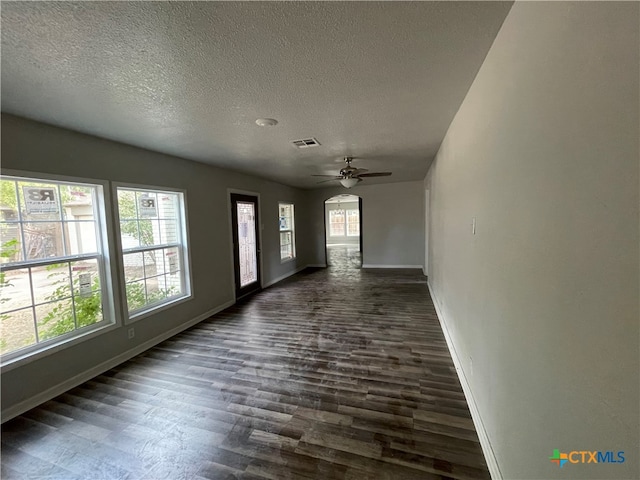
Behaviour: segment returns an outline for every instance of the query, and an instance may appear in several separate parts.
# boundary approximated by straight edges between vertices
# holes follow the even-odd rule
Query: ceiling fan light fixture
[[[346,188],[350,188],[356,185],[359,181],[359,179],[354,177],[350,177],[348,178],[344,178],[340,179],[340,183]]]
[[[258,118],[255,123],[259,126],[263,127],[274,126],[278,124],[278,120],[271,118]]]

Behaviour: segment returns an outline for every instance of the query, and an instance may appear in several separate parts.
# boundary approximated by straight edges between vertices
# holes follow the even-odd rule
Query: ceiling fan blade
[[[337,180],[338,180],[342,177],[337,177],[327,180],[325,180],[318,182],[315,183],[317,184],[325,183],[329,182]]]
[[[334,175],[327,175],[317,174],[313,174],[310,176],[317,177],[333,177],[331,178],[336,179],[341,178],[341,177]]]
[[[390,172],[374,172],[372,173],[367,173],[357,175],[360,177],[374,177],[389,176],[393,174]]]
[[[355,175],[359,175],[361,174],[370,171],[367,169],[357,168],[352,172],[354,176]]]

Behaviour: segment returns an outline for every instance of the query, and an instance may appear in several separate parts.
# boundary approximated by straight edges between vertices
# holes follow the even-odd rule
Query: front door
[[[231,198],[234,257],[234,267],[236,298],[238,299],[261,288],[260,283],[260,259],[258,217],[258,199],[254,196],[231,193]]]

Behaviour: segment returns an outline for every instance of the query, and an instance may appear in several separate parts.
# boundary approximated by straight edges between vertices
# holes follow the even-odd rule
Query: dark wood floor
[[[299,479],[483,479],[489,477],[470,415],[423,277],[418,271],[356,269],[339,265],[327,269],[309,270],[266,290],[167,341],[124,364],[4,424],[2,431],[2,478],[117,479]]]

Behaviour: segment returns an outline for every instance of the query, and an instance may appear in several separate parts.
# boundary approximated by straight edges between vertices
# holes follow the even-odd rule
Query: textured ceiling
[[[304,188],[318,185],[311,174],[335,174],[342,166],[338,158],[347,155],[358,157],[353,166],[374,171],[393,171],[392,177],[366,178],[368,184],[422,179],[512,3],[509,2],[116,2],[2,2],[2,111],[153,150],[249,173]],[[322,146],[301,150],[292,145],[291,140],[316,137]],[[276,127],[257,127],[255,119],[268,116],[280,121]]]

